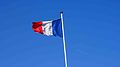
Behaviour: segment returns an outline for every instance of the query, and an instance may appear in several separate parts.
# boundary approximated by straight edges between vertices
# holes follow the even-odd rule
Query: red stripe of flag
[[[38,22],[33,22],[32,25],[33,23],[32,28],[34,31],[35,32],[43,34],[42,25],[42,21]]]

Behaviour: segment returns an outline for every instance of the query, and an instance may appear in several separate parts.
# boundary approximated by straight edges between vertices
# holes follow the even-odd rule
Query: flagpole
[[[66,50],[66,46],[65,43],[66,45],[65,40],[64,29],[63,16],[63,12],[60,12],[61,19],[62,25],[63,38],[64,51],[64,55],[65,67],[68,67],[67,60],[67,55],[65,54],[67,54]]]

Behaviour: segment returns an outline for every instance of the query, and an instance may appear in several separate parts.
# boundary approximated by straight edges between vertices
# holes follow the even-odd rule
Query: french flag
[[[61,19],[56,19],[58,20],[45,21],[33,22],[32,24],[32,28],[34,31],[35,32],[45,35],[49,36],[53,36],[51,35],[56,36],[63,37],[62,28],[62,24]]]

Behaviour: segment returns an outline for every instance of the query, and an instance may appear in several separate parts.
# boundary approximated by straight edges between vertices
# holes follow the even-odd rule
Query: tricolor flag
[[[32,28],[34,31],[35,32],[45,35],[50,36],[54,35],[55,36],[63,37],[62,32],[62,24],[61,19],[56,19],[58,20],[45,21],[33,22],[32,25],[33,23]]]

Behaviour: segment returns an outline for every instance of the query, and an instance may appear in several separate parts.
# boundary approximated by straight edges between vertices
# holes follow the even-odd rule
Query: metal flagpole
[[[61,16],[62,26],[63,38],[64,51],[64,55],[65,67],[68,67],[67,60],[66,49],[65,40],[64,29],[63,16],[63,12],[60,12]]]

